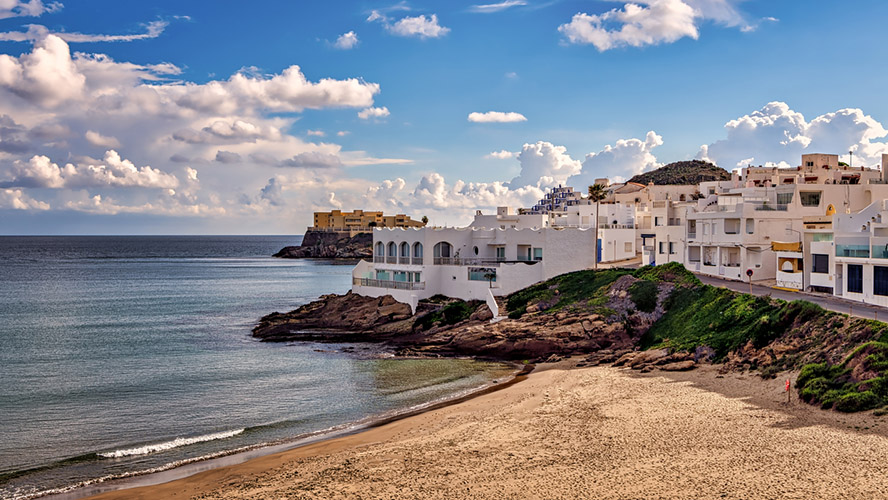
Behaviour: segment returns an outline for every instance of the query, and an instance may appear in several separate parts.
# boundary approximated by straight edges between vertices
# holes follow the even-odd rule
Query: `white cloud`
[[[159,20],[144,24],[145,32],[136,34],[124,35],[91,34],[60,32],[51,32],[43,25],[28,25],[28,30],[24,32],[13,31],[9,32],[0,32],[0,40],[21,42],[28,41],[38,41],[52,35],[70,43],[95,42],[125,42],[156,38],[160,36],[170,24],[166,21]]]
[[[358,116],[360,119],[367,120],[371,118],[379,119],[387,117],[391,114],[387,107],[370,107],[362,110],[358,112]]]
[[[522,0],[506,0],[501,2],[492,4],[473,5],[468,9],[472,12],[483,13],[493,13],[502,11],[512,7],[527,5],[527,2]]]
[[[18,58],[0,53],[0,87],[28,100],[44,106],[52,106],[67,100],[79,97],[84,90],[86,78],[77,69],[70,56],[67,44],[58,37],[50,36],[35,44],[32,52],[23,54]]]
[[[301,153],[280,162],[280,166],[284,167],[303,168],[322,168],[322,169],[339,167],[342,163],[339,156],[333,154],[318,152],[311,152]]]
[[[105,148],[120,148],[121,146],[120,141],[111,136],[105,136],[97,132],[89,130],[85,134],[85,139],[94,146]]]
[[[227,164],[233,164],[241,162],[241,157],[238,153],[229,151],[218,150],[215,156],[215,161],[220,163]]]
[[[343,137],[349,135],[350,133],[349,131],[341,130],[342,131],[338,131],[336,135],[339,137]]]
[[[261,126],[248,121],[238,119],[214,120],[209,124],[198,131],[191,129],[183,129],[173,133],[172,138],[177,141],[193,144],[222,144],[254,142],[260,139],[275,141],[281,139],[282,135],[279,129],[273,126]]]
[[[49,2],[45,4],[40,0],[0,0],[0,19],[4,19],[14,17],[38,17],[45,13],[52,13],[61,10],[64,6],[59,2]]]
[[[122,158],[116,151],[110,150],[105,153],[104,161],[99,164],[76,165],[68,163],[61,167],[44,155],[34,155],[28,162],[16,161],[12,169],[13,178],[8,181],[0,182],[0,187],[32,187],[55,188],[106,187],[176,188],[180,183],[175,176],[149,166],[137,167],[130,161]]]
[[[312,130],[310,129],[306,131],[306,135],[311,136],[323,137],[327,134],[324,131],[320,130]]]
[[[350,31],[339,36],[333,45],[336,48],[342,50],[348,50],[353,48],[357,46],[359,42],[359,39],[354,31]]]
[[[606,177],[616,180],[617,178],[630,177],[636,174],[662,166],[652,152],[657,147],[663,144],[662,137],[650,130],[643,140],[637,138],[617,140],[613,146],[607,144],[602,151],[587,154],[583,162],[581,172],[567,179],[567,184],[581,190],[594,183],[594,179]]]
[[[614,9],[601,14],[576,13],[570,22],[559,26],[559,30],[571,44],[592,44],[600,51],[627,46],[638,47],[674,42],[685,37],[697,39],[699,35],[699,26],[704,20],[730,27],[738,27],[745,32],[754,30],[755,26],[748,23],[736,7],[743,0],[640,0],[636,3],[627,3],[620,9]]]
[[[49,204],[32,198],[28,196],[20,189],[0,189],[0,209],[30,210],[28,211],[38,210],[42,211],[51,209]]]
[[[514,112],[504,112],[490,111],[485,113],[473,112],[468,115],[468,121],[479,123],[510,123],[527,121],[527,118],[522,114]]]
[[[571,158],[564,146],[556,146],[551,143],[539,140],[536,144],[525,144],[517,158],[522,167],[519,175],[511,180],[507,185],[513,188],[532,186],[540,188],[546,188],[562,184],[571,176],[580,172],[581,166],[580,162]]]
[[[492,152],[484,156],[485,159],[509,159],[517,157],[519,153],[505,150],[501,150],[497,152]]]
[[[872,166],[880,163],[881,153],[888,153],[888,142],[878,140],[888,136],[888,131],[881,123],[857,108],[847,108],[817,116],[809,122],[802,113],[794,111],[785,102],[775,101],[758,110],[725,123],[727,137],[711,144],[702,146],[696,157],[715,162],[728,168],[750,164],[763,164],[767,162],[797,165],[803,153],[816,153],[846,154],[849,150],[854,152],[855,163]]]
[[[386,30],[395,35],[407,37],[418,37],[422,39],[429,38],[437,38],[446,35],[451,29],[440,25],[436,14],[431,14],[428,18],[424,15],[414,16],[408,16],[393,22],[385,15],[375,9],[367,19],[368,22],[378,21],[382,23]]]

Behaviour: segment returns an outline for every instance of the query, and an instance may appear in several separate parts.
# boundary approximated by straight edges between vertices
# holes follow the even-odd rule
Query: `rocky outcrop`
[[[302,244],[298,246],[287,246],[272,256],[283,258],[346,258],[355,259],[372,257],[372,233],[361,233],[351,237],[348,233],[307,231],[303,238]]]

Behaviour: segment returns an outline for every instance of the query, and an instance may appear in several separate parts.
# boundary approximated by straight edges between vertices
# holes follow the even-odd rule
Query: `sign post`
[[[753,269],[749,268],[751,269],[747,269],[746,274],[748,278],[749,284],[749,292],[751,296],[752,294],[752,286],[751,279],[753,275]]]
[[[791,384],[789,379],[787,379],[785,383],[785,391],[787,395],[787,404],[791,403],[790,402],[791,393],[790,392]]]

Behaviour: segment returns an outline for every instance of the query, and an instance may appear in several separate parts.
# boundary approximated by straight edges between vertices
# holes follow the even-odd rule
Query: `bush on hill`
[[[722,181],[731,179],[731,174],[725,170],[711,163],[699,160],[689,160],[670,163],[658,169],[633,176],[628,182],[646,185],[652,182],[656,185],[695,185],[705,181]]]

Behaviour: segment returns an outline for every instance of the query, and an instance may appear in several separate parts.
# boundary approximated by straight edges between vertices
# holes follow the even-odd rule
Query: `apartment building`
[[[386,215],[381,211],[373,211],[355,210],[351,212],[343,212],[339,210],[334,210],[327,212],[315,212],[313,218],[313,226],[308,230],[323,231],[330,231],[369,232],[371,227],[424,227],[424,222],[414,220],[404,214]]]

